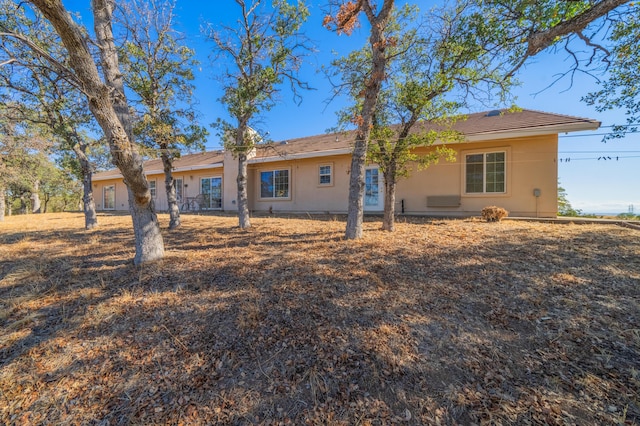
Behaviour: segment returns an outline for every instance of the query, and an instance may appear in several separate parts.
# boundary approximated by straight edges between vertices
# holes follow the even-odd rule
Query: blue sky
[[[626,212],[631,204],[640,214],[640,192],[637,185],[637,172],[640,168],[640,134],[632,134],[623,139],[602,143],[602,136],[594,135],[608,131],[605,127],[601,131],[582,134],[560,135],[559,158],[570,158],[571,162],[560,162],[559,167],[559,178],[573,206],[586,212]],[[335,112],[345,105],[345,100],[337,99],[327,105],[331,87],[319,69],[330,62],[335,51],[342,55],[363,46],[367,36],[366,27],[356,31],[351,37],[335,35],[321,26],[324,2],[309,2],[311,15],[304,29],[315,45],[317,52],[307,57],[300,76],[317,90],[304,92],[302,103],[297,106],[289,93],[283,92],[276,107],[264,116],[256,127],[262,132],[269,132],[268,138],[277,141],[323,133],[336,124]],[[572,85],[565,79],[547,88],[560,72],[567,71],[569,64],[563,54],[545,54],[537,55],[517,76],[523,84],[514,91],[517,105],[524,108],[598,119],[604,127],[614,123],[623,124],[625,120],[624,111],[597,112],[579,99],[597,87],[594,78],[579,75]],[[180,31],[184,33],[201,63],[201,67],[196,73],[196,93],[203,124],[211,124],[219,117],[226,117],[225,108],[217,101],[220,96],[220,83],[214,79],[222,71],[220,62],[215,63],[209,58],[213,46],[201,34],[201,27],[207,22],[213,24],[225,23],[230,24],[236,20],[239,9],[233,0],[220,0],[213,2],[200,2],[177,0],[176,12]],[[85,22],[90,22],[88,11],[90,2],[78,0],[62,0],[69,10],[81,13]],[[219,149],[218,139],[213,129],[206,149]],[[416,1],[422,10],[427,10],[434,1]],[[597,160],[601,156],[619,157],[619,161]]]

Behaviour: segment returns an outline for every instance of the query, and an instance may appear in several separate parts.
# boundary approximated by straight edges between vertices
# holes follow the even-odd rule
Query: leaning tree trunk
[[[31,199],[31,212],[34,213],[41,213],[41,202],[39,194],[39,180],[36,180],[33,185],[33,188],[30,199]]]
[[[369,2],[364,2],[363,7],[371,25],[371,31],[369,39],[372,51],[372,68],[370,76],[365,83],[365,94],[352,158],[349,191],[347,220],[345,238],[350,239],[362,238],[363,211],[364,207],[365,167],[367,147],[369,142],[371,128],[380,90],[385,76],[388,59],[386,55],[387,40],[384,33],[394,6],[394,0],[385,0],[379,13],[376,17]]]
[[[93,195],[92,180],[93,167],[89,159],[86,154],[86,144],[77,143],[73,145],[73,149],[80,164],[82,173],[83,183],[83,209],[85,220],[85,229],[89,230],[97,227],[98,223],[94,197]]]
[[[397,183],[395,177],[389,176],[390,177],[384,176],[385,183],[384,206],[384,213],[382,229],[391,232],[395,231],[395,210],[396,188]]]
[[[354,239],[361,238],[363,233],[362,228],[363,223],[365,175],[365,168],[367,145],[370,132],[368,131],[362,134],[359,132],[356,140],[352,156],[350,177],[348,206],[347,221],[345,235],[346,239]]]
[[[97,85],[98,94],[107,95],[105,99],[110,103],[101,106],[99,99],[89,99],[89,105],[94,107],[93,111],[110,141],[110,151],[115,163],[123,175],[129,194],[129,205],[133,223],[136,251],[134,261],[135,265],[164,258],[164,244],[150,190],[150,186],[143,172],[142,159],[134,142],[132,117],[124,91],[124,83],[118,60],[118,54],[111,25],[113,2],[109,0],[93,0],[94,28],[100,47],[100,53],[106,84]],[[93,66],[95,66],[92,56],[87,56]],[[99,78],[96,68],[95,76]]]
[[[238,164],[237,187],[238,210],[239,226],[242,229],[247,229],[251,227],[248,204],[247,175],[247,164],[248,160],[246,151],[238,154]]]
[[[130,213],[132,217],[134,232],[136,253],[134,259],[136,265],[146,262],[161,259],[164,255],[164,243],[153,205],[148,182],[143,172],[142,159],[134,143],[132,128],[132,119],[124,92],[124,84],[119,67],[117,51],[111,26],[113,1],[107,0],[93,0],[92,5],[94,21],[94,27],[101,58],[101,67],[105,82],[100,77],[97,65],[89,49],[84,30],[74,22],[60,0],[30,0],[53,25],[69,53],[69,62],[75,73],[75,77],[82,86],[87,97],[90,109],[103,131],[108,142],[114,163],[120,171],[128,188]]]
[[[168,204],[168,209],[170,217],[169,230],[177,229],[181,224],[180,214],[174,181],[172,174],[172,157],[167,152],[167,147],[164,145],[161,155],[165,178],[165,186]]]

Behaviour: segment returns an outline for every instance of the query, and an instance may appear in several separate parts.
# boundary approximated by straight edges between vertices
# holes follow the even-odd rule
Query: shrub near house
[[[481,214],[482,218],[488,222],[494,222],[501,221],[503,218],[508,216],[508,211],[500,207],[494,206],[490,206],[483,208]]]

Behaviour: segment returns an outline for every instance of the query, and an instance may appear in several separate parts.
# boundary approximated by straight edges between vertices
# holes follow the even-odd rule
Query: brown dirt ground
[[[164,231],[167,253],[164,261],[134,268],[130,217],[100,215],[100,229],[84,232],[81,214],[50,214],[7,218],[0,228],[0,424],[239,424],[377,425],[398,424],[640,424],[640,231],[611,225],[546,224],[508,221],[487,224],[478,220],[439,220],[401,218],[395,234],[381,232],[379,218],[367,219],[363,240],[343,241],[344,222],[342,217],[253,217],[254,228],[245,233],[236,228],[236,219],[225,215],[183,216],[183,226],[175,232]]]

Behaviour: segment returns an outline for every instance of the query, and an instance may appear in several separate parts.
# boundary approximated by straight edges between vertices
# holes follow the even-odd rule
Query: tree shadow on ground
[[[370,237],[355,243],[340,240],[341,224],[302,225],[304,232],[262,221],[249,233],[228,230],[218,217],[205,228],[189,223],[166,236],[170,251],[164,262],[137,268],[126,262],[103,270],[96,267],[102,257],[109,262],[108,248],[94,255],[94,269],[55,287],[61,300],[40,309],[52,322],[35,320],[32,330],[48,339],[13,344],[27,347],[1,365],[0,385],[5,401],[0,420],[10,420],[19,413],[34,424],[43,419],[56,422],[262,424],[270,421],[317,424],[374,424],[563,423],[639,422],[637,362],[640,353],[638,291],[640,246],[634,233],[573,228],[562,237],[550,237],[516,225],[490,228],[486,224],[412,225],[412,232],[396,240],[386,234],[369,230]],[[24,314],[17,310],[1,324],[5,331]],[[101,274],[103,285],[91,285],[91,274]],[[74,266],[87,261],[78,255]],[[53,257],[50,272],[58,268]]]

